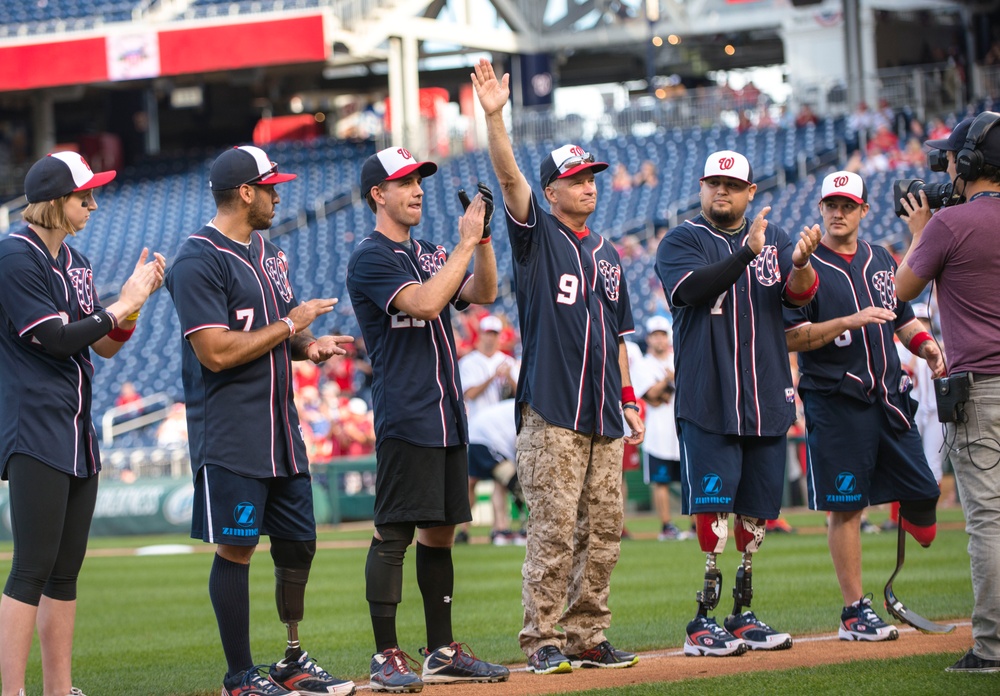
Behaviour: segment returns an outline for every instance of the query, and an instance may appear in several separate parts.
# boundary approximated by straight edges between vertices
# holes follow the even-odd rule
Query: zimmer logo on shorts
[[[717,495],[722,491],[722,480],[720,476],[714,473],[709,473],[702,477],[701,483],[703,491],[706,495],[695,497],[695,505],[706,504],[729,504],[732,500],[730,497]]]
[[[841,472],[836,477],[835,484],[838,494],[827,494],[826,499],[827,502],[855,502],[861,500],[861,494],[854,494],[857,483],[855,475],[849,472]]]
[[[237,527],[223,527],[222,534],[227,536],[248,537],[254,537],[259,535],[259,530],[254,526],[256,522],[256,510],[254,505],[249,502],[241,502],[236,505],[233,512],[233,516]]]

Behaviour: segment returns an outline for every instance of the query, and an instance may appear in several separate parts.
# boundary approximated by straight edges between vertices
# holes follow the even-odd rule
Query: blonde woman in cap
[[[45,694],[82,694],[72,686],[71,668],[78,576],[84,557],[96,499],[101,461],[91,412],[94,370],[90,350],[104,358],[112,358],[132,336],[141,307],[163,281],[165,259],[144,249],[116,301],[104,307],[97,294],[90,260],[67,244],[65,239],[83,230],[97,206],[94,190],[115,178],[115,171],[93,172],[82,156],[69,151],[48,155],[31,166],[24,183],[28,206],[21,215],[28,225],[0,242],[0,319],[4,328],[0,335],[0,476],[8,481],[14,548],[11,570],[0,603],[0,669],[4,696],[23,694],[28,656],[36,627],[41,647]]]

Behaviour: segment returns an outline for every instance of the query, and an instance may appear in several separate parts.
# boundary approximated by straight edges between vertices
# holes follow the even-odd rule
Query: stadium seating
[[[612,192],[610,174],[597,176],[600,204],[589,224],[617,243],[627,234],[637,234],[644,243],[655,228],[697,208],[698,179],[706,156],[717,149],[735,149],[749,155],[761,188],[753,206],[773,205],[770,220],[792,233],[815,222],[819,183],[830,166],[776,189],[776,175],[794,176],[801,157],[813,162],[836,147],[843,123],[824,121],[814,127],[790,130],[771,128],[741,132],[724,127],[671,129],[644,135],[601,136],[579,144],[613,166],[621,161],[634,173],[642,161],[651,160],[659,172],[659,185]],[[362,199],[326,215],[323,206],[356,187],[362,162],[375,148],[374,143],[321,140],[308,143],[274,143],[266,149],[283,170],[298,174],[297,180],[281,186],[275,229],[294,219],[303,224],[275,239],[289,257],[293,285],[299,298],[338,297],[342,300],[332,314],[317,321],[314,332],[358,333],[345,286],[347,259],[359,241],[373,229],[374,217]],[[127,169],[99,195],[100,210],[73,243],[92,260],[102,297],[113,297],[128,275],[144,245],[162,252],[170,259],[186,237],[200,228],[215,213],[206,178],[214,152],[193,152]],[[116,384],[105,383],[99,360],[94,412],[100,414],[110,406],[121,380],[133,381],[142,395],[162,391],[182,399],[179,326],[168,293],[160,292],[149,301],[132,342],[123,350],[113,373]],[[499,241],[505,238],[500,195],[486,151],[480,149],[439,162],[439,172],[425,181],[424,217],[414,235],[451,246],[457,241],[457,219],[462,210],[456,192],[459,188],[473,189],[480,178],[494,189],[500,208],[494,223]],[[656,309],[659,286],[651,254],[624,262],[637,327]],[[905,230],[891,212],[887,192],[895,175],[887,173],[870,179],[873,209],[863,230],[872,240],[899,235]],[[515,320],[516,308],[511,289],[512,261],[507,243],[495,244],[502,291],[494,309]],[[536,193],[539,164],[556,142],[519,143],[514,152]],[[148,444],[149,433],[136,433],[131,444]]]

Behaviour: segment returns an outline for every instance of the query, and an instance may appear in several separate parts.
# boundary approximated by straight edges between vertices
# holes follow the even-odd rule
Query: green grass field
[[[212,556],[201,553],[169,556],[89,556],[81,575],[74,659],[75,683],[92,696],[172,694],[188,696],[216,694],[225,668],[206,585]],[[677,649],[683,641],[684,627],[695,611],[694,592],[702,586],[704,558],[695,541],[665,543],[637,538],[624,542],[612,586],[613,625],[608,635],[612,642],[632,650]],[[948,675],[942,670],[959,655],[915,657],[889,665],[875,661],[813,669],[637,687],[613,692],[638,694],[727,692],[764,693],[963,693],[1000,693],[1000,675]],[[334,674],[367,682],[367,667],[373,645],[364,591],[365,548],[320,549],[313,567],[300,634],[304,647]],[[770,535],[754,561],[754,610],[771,624],[796,635],[835,631],[841,602],[823,534]],[[516,638],[521,623],[520,568],[524,549],[475,544],[456,548],[455,635],[481,655],[505,663],[524,663]],[[907,606],[932,619],[968,618],[972,601],[965,533],[959,529],[942,529],[930,550],[908,544],[907,564],[894,587]],[[274,609],[273,567],[269,555],[262,551],[251,566],[252,643],[256,661],[269,664],[280,656],[286,635]],[[424,642],[422,607],[410,551],[397,630],[404,650],[414,655]],[[895,534],[864,535],[865,586],[881,605],[881,588],[895,564]],[[181,537],[93,538],[90,550],[168,543],[197,543]],[[321,530],[320,541],[369,539],[367,530]],[[739,556],[731,546],[721,560],[727,597]],[[29,667],[28,694],[41,692],[40,664],[36,645]],[[796,527],[822,527],[822,514],[803,512],[787,517]],[[654,532],[658,524],[650,517],[629,518],[629,529],[635,534]],[[960,522],[960,510],[944,510],[940,516],[943,522]],[[11,563],[1,560],[0,571],[5,578]],[[10,544],[0,544],[0,552],[10,551]]]

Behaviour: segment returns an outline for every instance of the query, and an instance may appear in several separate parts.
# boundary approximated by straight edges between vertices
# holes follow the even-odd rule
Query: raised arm
[[[801,352],[815,350],[828,344],[847,331],[858,329],[869,324],[882,324],[895,319],[895,315],[892,311],[879,307],[869,306],[856,313],[817,323],[805,323],[786,330],[786,340],[789,352]]]
[[[506,207],[515,220],[522,223],[527,222],[530,212],[531,188],[526,178],[517,166],[512,146],[503,120],[502,111],[509,98],[509,74],[504,74],[502,80],[498,80],[491,64],[484,57],[475,67],[475,71],[471,77],[481,105],[485,113],[490,157],[502,190]]]

